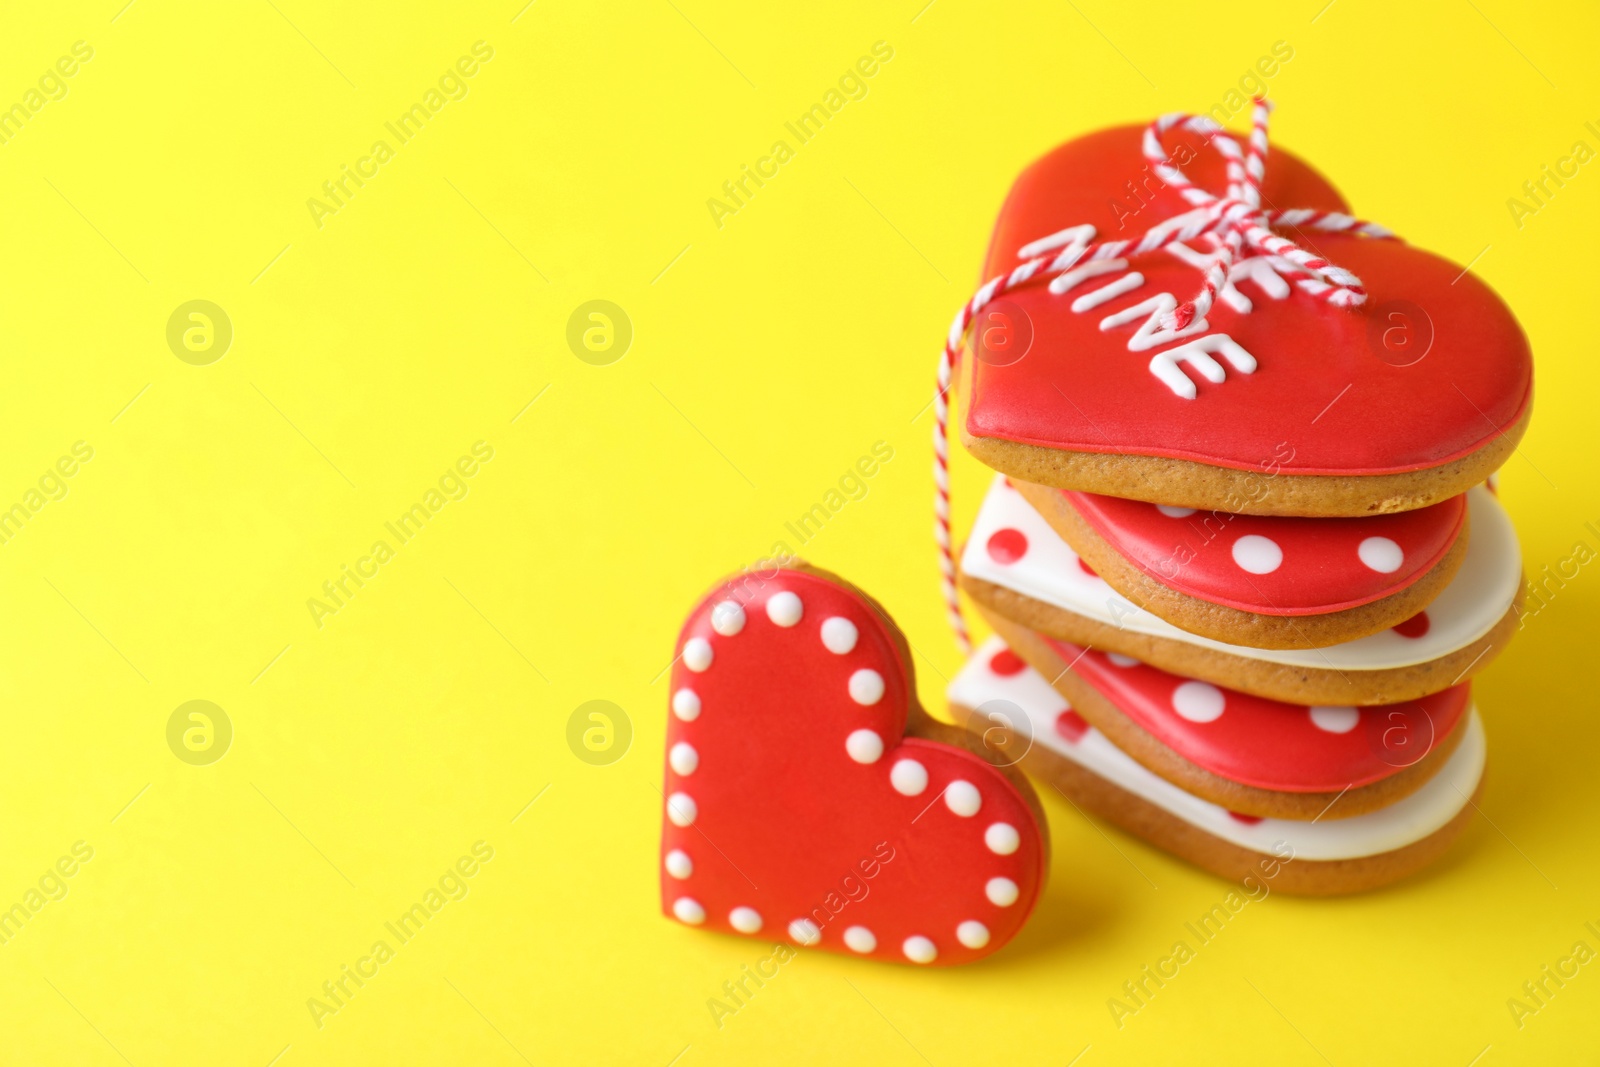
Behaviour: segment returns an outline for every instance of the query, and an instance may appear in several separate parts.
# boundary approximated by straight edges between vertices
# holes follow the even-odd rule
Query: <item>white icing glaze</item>
[[[1211,684],[1195,680],[1187,680],[1178,685],[1172,696],[1172,704],[1178,715],[1191,722],[1200,723],[1212,722],[1221,717],[1225,709],[1226,698],[1222,690]]]
[[[877,937],[866,927],[856,925],[848,927],[844,932],[843,940],[847,947],[858,953],[870,953],[877,947]]]
[[[972,530],[961,564],[964,573],[1100,622],[1139,634],[1180,641],[1246,658],[1301,667],[1343,670],[1380,670],[1403,667],[1443,657],[1480,639],[1506,614],[1522,581],[1520,549],[1510,520],[1493,495],[1480,486],[1468,491],[1470,530],[1467,553],[1456,576],[1427,608],[1430,624],[1427,634],[1411,639],[1391,630],[1317,650],[1266,650],[1232,645],[1191,634],[1129,603],[1101,579],[1084,572],[1075,553],[1028,503],[998,475],[992,484]],[[1029,546],[1022,558],[1003,566],[990,558],[984,546],[996,531],[1009,528],[1022,532]]]
[[[1142,286],[1145,280],[1142,274],[1136,271],[1124,275],[1110,283],[1076,298],[1070,306],[1074,313],[1084,313],[1118,296],[1134,290]]]
[[[971,817],[981,809],[982,797],[976,786],[966,780],[956,780],[951,782],[945,791],[944,798],[947,806],[955,814],[962,817]]]
[[[995,675],[988,667],[991,658],[1006,647],[1000,639],[992,638],[981,647],[952,682],[947,692],[950,701],[973,709],[992,699],[1005,699],[1020,707],[1030,720],[1034,742],[1210,834],[1247,849],[1270,854],[1278,841],[1288,843],[1298,860],[1353,859],[1392,851],[1435,833],[1459,813],[1476,788],[1484,767],[1486,746],[1482,723],[1475,709],[1471,710],[1460,742],[1441,768],[1418,790],[1384,809],[1343,819],[1300,821],[1266,818],[1255,824],[1244,824],[1221,807],[1191,795],[1137,763],[1091,726],[1075,743],[1057,734],[1054,720],[1070,706],[1039,674],[1027,668],[1010,676]]]
[[[1103,317],[1099,325],[1102,332],[1139,322],[1126,347],[1133,352],[1142,352],[1169,342],[1197,336],[1197,340],[1156,354],[1148,365],[1151,372],[1177,395],[1192,400],[1198,395],[1194,383],[1177,366],[1186,361],[1212,383],[1222,384],[1226,375],[1212,356],[1222,353],[1240,373],[1252,373],[1258,368],[1255,358],[1225,334],[1206,334],[1210,327],[1204,316],[1177,330],[1162,325],[1162,320],[1179,305],[1177,298],[1165,290]],[[1056,276],[1048,285],[1049,292],[1060,296],[1092,278],[1124,271],[1119,277],[1074,299],[1069,309],[1079,315],[1144,287],[1146,280],[1141,272],[1128,270],[1129,260],[1120,258],[1084,262]],[[1283,274],[1300,275],[1306,273],[1282,256],[1256,255],[1234,261],[1216,298],[1239,314],[1251,314],[1254,303],[1238,289],[1236,282],[1250,280],[1271,299],[1285,299],[1292,291]],[[1060,248],[1062,258],[1081,253],[1096,236],[1093,225],[1073,226],[1024,246],[1017,255],[1025,260]],[[1166,246],[1166,252],[1203,274],[1221,254],[1219,250],[1205,253],[1180,242]],[[1152,228],[1152,234],[1166,234],[1200,218],[1203,208],[1173,217]]]
[[[989,931],[982,923],[975,920],[967,920],[958,924],[956,932],[957,939],[966,947],[974,949],[980,949],[987,945],[990,939]]]
[[[1263,535],[1249,534],[1236,539],[1231,548],[1231,554],[1237,566],[1249,573],[1260,575],[1274,572],[1281,566],[1283,559],[1283,552],[1280,546],[1271,539]]]
[[[903,758],[896,761],[891,770],[890,778],[891,784],[896,791],[905,796],[918,796],[926,789],[929,778],[928,773],[924,765],[913,759]]]
[[[766,611],[769,618],[776,625],[786,628],[796,625],[801,619],[803,612],[803,605],[798,595],[791,591],[786,590],[774,594],[767,600]]]
[[[1204,333],[1211,327],[1203,316],[1176,330],[1161,325],[1161,320],[1176,309],[1178,302],[1170,293],[1164,292],[1106,316],[1100,320],[1100,330],[1105,331],[1144,319],[1126,345],[1131,352],[1143,352],[1159,345]],[[1151,371],[1156,371],[1153,359]],[[1212,381],[1222,381],[1220,375]]]
[[[698,696],[694,691],[687,688],[682,688],[674,693],[672,700],[672,710],[679,719],[686,722],[695,720],[701,712],[701,702]]]
[[[866,706],[874,705],[882,698],[885,688],[885,682],[880,673],[869,668],[864,668],[853,672],[847,683],[850,696],[856,703]]]
[[[669,752],[669,763],[673,771],[678,775],[685,776],[691,775],[698,768],[699,760],[698,752],[687,742],[680,741],[672,746]]]
[[[713,659],[713,654],[710,644],[704,638],[694,637],[685,643],[683,651],[683,660],[688,669],[696,673],[702,673],[710,667]]]
[[[741,632],[746,622],[745,612],[740,604],[732,600],[721,602],[714,607],[711,616],[712,625],[715,632],[723,636],[734,636]]]
[[[990,878],[986,885],[985,890],[987,898],[996,906],[1007,907],[1014,903],[1019,897],[1019,887],[1010,879],[1001,877]]]
[[[1398,544],[1390,538],[1374,536],[1365,538],[1358,546],[1358,555],[1363,564],[1376,572],[1388,574],[1397,571],[1404,562],[1404,553]]]
[[[985,832],[985,844],[991,851],[999,855],[1009,855],[1015,852],[1020,843],[1020,837],[1016,828],[1002,821],[990,825]],[[971,705],[976,708],[981,705]]]
[[[884,745],[882,738],[875,732],[869,729],[859,729],[850,733],[846,739],[846,749],[851,759],[858,763],[869,764],[876,762],[883,755]]]
[[[1314,725],[1321,730],[1335,734],[1344,734],[1355,728],[1360,723],[1360,713],[1357,708],[1350,706],[1313,706],[1308,709],[1309,717]]]
[[[1159,353],[1152,357],[1149,366],[1151,372],[1178,395],[1187,399],[1193,399],[1198,395],[1194,382],[1179,368],[1178,363],[1187,363],[1211,383],[1222,383],[1227,375],[1213,356],[1219,353],[1240,373],[1254,373],[1258,364],[1253,356],[1226,334],[1210,334]],[[1186,332],[1180,331],[1170,336],[1175,337],[1187,336]]]
[[[1058,295],[1069,291],[1086,280],[1106,274],[1126,270],[1129,262],[1124,259],[1095,260],[1076,267],[1052,280],[1048,287],[1050,293]]]
[[[825,620],[820,629],[821,640],[828,651],[838,655],[847,654],[853,650],[858,640],[859,635],[857,627],[848,619],[836,616]]]
[[[688,794],[681,792],[676,792],[667,798],[667,813],[670,820],[679,827],[686,827],[692,825],[698,814],[697,804]]]

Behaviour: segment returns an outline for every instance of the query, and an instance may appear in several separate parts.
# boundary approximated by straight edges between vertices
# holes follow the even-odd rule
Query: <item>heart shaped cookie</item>
[[[1171,674],[1117,653],[1105,654],[1041,635],[996,616],[986,617],[1013,651],[1068,699],[1079,714],[1131,757],[1184,790],[1245,815],[1295,819],[1343,818],[1382,808],[1417,790],[1438,771],[1460,739],[1459,725],[1470,701],[1470,682],[1401,705],[1298,707]]]
[[[953,680],[947,694],[957,713],[1004,700],[1024,716],[1033,742],[1022,762],[1031,774],[1064,793],[1078,808],[1247,889],[1315,895],[1355,892],[1375,888],[1414,873],[1440,857],[1474,816],[1483,786],[1486,751],[1484,729],[1477,713],[1469,708],[1458,727],[1460,741],[1436,773],[1412,793],[1376,810],[1340,818],[1282,818],[1247,816],[1188,792],[1144,767],[1076,713],[1070,702],[996,638],[990,639]]]
[[[1128,599],[1189,632],[1228,643],[1267,648],[1320,648],[1381,632],[1418,614],[1442,591],[1459,568],[1469,546],[1465,493],[1413,511],[1353,518],[1300,518],[1207,512],[1016,482],[1015,487],[1099,575]]]
[[[1461,568],[1429,607],[1388,630],[1355,640],[1315,649],[1265,649],[1216,641],[1188,632],[1126,600],[1068,545],[1006,478],[996,475],[975,521],[960,566],[961,587],[986,611],[1051,637],[1133,657],[1167,671],[1290,703],[1308,705],[1393,704],[1435,693],[1480,672],[1505,648],[1518,623],[1524,582],[1519,547],[1510,519],[1487,487],[1476,487],[1467,493],[1472,533]]]
[[[1178,241],[1159,243],[1204,221],[1193,190],[1243,189],[1237,142],[1192,122],[1105,130],[1064,144],[1028,168],[1014,184],[996,224],[983,277],[998,279],[968,306],[975,339],[960,368],[967,408],[961,439],[976,457],[1003,473],[1051,486],[1236,513],[1296,515],[1358,515],[1414,509],[1459,494],[1500,465],[1525,429],[1531,405],[1532,375],[1528,342],[1510,311],[1486,285],[1454,263],[1397,240],[1374,239],[1375,227],[1349,225],[1348,206],[1330,184],[1298,158],[1274,149],[1259,185],[1259,208],[1243,193],[1227,195],[1228,215],[1264,220],[1335,273],[1308,273],[1299,260],[1246,245],[1223,271],[1230,231],[1215,228]],[[1094,258],[1094,242],[1129,238],[1141,243],[1117,258]],[[1348,301],[1328,300],[1329,278],[1350,275],[1361,283]],[[1019,265],[1062,251],[1014,283]],[[1187,302],[1201,288],[1215,291],[1209,309]],[[1265,152],[1265,106],[1257,113],[1261,153]],[[1144,247],[1153,225],[1157,247]]]
[[[997,951],[1022,927],[1038,897],[1048,864],[1048,840],[1036,799],[1019,772],[997,767],[965,747],[966,732],[934,722],[918,705],[905,639],[873,600],[824,571],[787,567],[733,577],[713,590],[690,614],[680,634],[672,673],[662,843],[662,908],[686,924],[855,955],[920,964],[965,963]]]

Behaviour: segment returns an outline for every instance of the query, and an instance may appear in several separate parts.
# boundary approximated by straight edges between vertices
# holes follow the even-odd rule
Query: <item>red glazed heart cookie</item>
[[[1119,654],[1086,650],[1070,643],[1047,639],[1077,673],[1145,731],[1189,761],[1229,780],[1264,790],[1331,793],[1376,783],[1423,759],[1453,730],[1468,703],[1470,682],[1405,704],[1359,708],[1348,706],[1294,706],[1170,674]],[[1384,747],[1384,734],[1395,729],[1413,738],[1417,751],[1401,754]]]
[[[958,746],[964,732],[935,723],[918,706],[904,638],[871,599],[822,571],[783,568],[766,577],[742,575],[718,587],[692,611],[680,635],[670,697],[662,852],[662,907],[683,923],[886,960],[947,964],[969,962],[998,950],[1022,928],[1039,894],[1048,860],[1044,822],[1024,781]]]
[[[1500,465],[1522,433],[1531,404],[1532,376],[1528,342],[1508,309],[1488,287],[1461,267],[1349,218],[1344,200],[1309,166],[1280,150],[1266,156],[1266,109],[1262,105],[1250,156],[1206,120],[1164,119],[1147,131],[1131,127],[1106,130],[1066,143],[1027,169],[1013,187],[998,218],[983,276],[992,280],[958,317],[953,340],[971,323],[978,347],[962,364],[968,410],[961,434],[969,450],[996,470],[1038,483],[1171,504],[1256,514],[1355,515],[1412,509],[1458,494]],[[1025,355],[985,347],[986,311],[1032,332]]]
[[[1396,514],[1346,519],[1305,519],[1240,515],[1153,504],[1094,494],[1060,491],[1076,512],[1112,549],[1150,577],[1189,596],[1242,611],[1285,616],[1318,615],[1366,605],[1412,586],[1446,557],[1465,525],[1465,496],[1457,496],[1422,509]]]
[[[1347,818],[1382,808],[1422,787],[1448,758],[1461,737],[1460,725],[1469,700],[1470,682],[1403,704],[1364,707],[1291,705],[1167,673],[1121,654],[1093,651],[1039,634],[992,613],[984,615],[1011,649],[1066,697],[1079,714],[1133,759],[1193,795],[1245,815],[1290,819]]]
[[[989,720],[973,710],[1003,700],[1012,708],[1011,719],[1025,719],[1032,742],[1021,762],[1029,773],[1065,794],[1081,811],[1107,820],[1134,835],[1233,882],[1251,887],[1266,883],[1272,891],[1318,895],[1353,892],[1382,886],[1421,869],[1440,856],[1474,815],[1482,787],[1486,748],[1482,724],[1474,710],[1463,715],[1460,741],[1438,772],[1416,791],[1380,809],[1352,817],[1292,820],[1244,816],[1187,792],[1139,764],[1088,723],[1041,675],[1030,669],[998,639],[988,641],[953,680],[947,692],[956,717],[989,732]]]
[[[1094,570],[1127,599],[1191,633],[1231,644],[1273,649],[1321,647],[1358,639],[1405,622],[1427,607],[1457,573],[1468,549],[1467,511],[1464,494],[1409,512],[1352,518],[1308,518],[1238,515],[1055,489],[1015,480],[1011,483]]]
[[[961,559],[960,585],[981,607],[1030,629],[1080,645],[1134,657],[1166,671],[1290,703],[1305,705],[1360,705],[1400,703],[1446,689],[1484,669],[1505,648],[1518,623],[1523,579],[1519,547],[1510,520],[1487,487],[1468,490],[1472,535],[1462,564],[1444,590],[1423,610],[1386,631],[1341,644],[1310,649],[1264,649],[1200,637],[1134,605],[1104,580],[1106,569],[1089,566],[1019,493],[1015,482],[996,475],[975,521]],[[1394,517],[1425,514],[1427,509]]]

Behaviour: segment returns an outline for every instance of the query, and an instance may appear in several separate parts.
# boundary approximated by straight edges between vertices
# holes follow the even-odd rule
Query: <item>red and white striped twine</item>
[[[1169,330],[1180,330],[1208,314],[1233,265],[1247,252],[1278,257],[1301,291],[1338,307],[1354,308],[1368,299],[1359,277],[1271,231],[1274,226],[1357,234],[1372,238],[1390,238],[1394,234],[1381,226],[1340,213],[1306,209],[1262,210],[1260,190],[1268,148],[1267,132],[1272,103],[1259,96],[1254,102],[1248,153],[1210,117],[1175,112],[1156,119],[1143,133],[1142,152],[1154,173],[1195,208],[1180,225],[1165,219],[1131,240],[1089,242],[1084,227],[1073,227],[1025,246],[1018,255],[1028,257],[1016,268],[985,283],[954,317],[938,366],[934,410],[935,539],[940,553],[941,583],[949,621],[962,654],[970,654],[971,642],[959,604],[950,523],[948,395],[960,347],[971,323],[989,302],[1040,277],[1055,277],[1082,263],[1145,255],[1175,243],[1209,237],[1215,249],[1198,294],[1164,315],[1159,325]],[[1195,186],[1165,155],[1160,136],[1175,127],[1201,134],[1225,159],[1228,186],[1221,198]]]

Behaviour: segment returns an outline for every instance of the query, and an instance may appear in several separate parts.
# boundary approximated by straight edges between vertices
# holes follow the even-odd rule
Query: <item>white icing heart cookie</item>
[[[994,478],[961,559],[962,586],[985,610],[1055,638],[1131,656],[1163,669],[1283,701],[1306,704],[1382,704],[1410,700],[1444,689],[1481,671],[1505,647],[1516,624],[1516,611],[1523,583],[1520,553],[1514,529],[1494,495],[1481,486],[1467,492],[1472,535],[1458,572],[1426,609],[1396,627],[1355,640],[1317,649],[1262,649],[1223,642],[1188,632],[1134,605],[1099,577],[1004,478]]]

